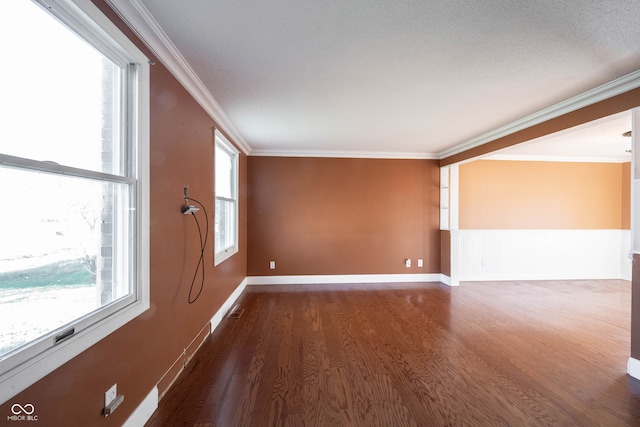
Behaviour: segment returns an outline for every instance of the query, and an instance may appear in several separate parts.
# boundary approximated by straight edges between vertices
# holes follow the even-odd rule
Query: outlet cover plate
[[[105,393],[105,408],[115,400],[117,396],[117,383],[116,383],[108,389]]]

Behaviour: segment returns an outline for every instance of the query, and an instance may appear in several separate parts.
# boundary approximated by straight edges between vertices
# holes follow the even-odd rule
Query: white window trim
[[[214,154],[215,152],[215,145],[222,145],[227,150],[233,153],[235,162],[234,166],[235,180],[233,188],[235,204],[235,223],[234,221],[235,242],[234,246],[215,253],[214,260],[214,266],[218,265],[238,252],[239,224],[239,202],[238,198],[239,176],[239,151],[227,139],[223,134],[216,129],[215,131],[214,144]],[[215,202],[216,198],[215,193],[215,182],[214,185],[214,210],[215,208]]]
[[[135,256],[136,274],[136,298],[123,299],[129,304],[109,306],[104,309],[105,316],[100,320],[78,331],[70,338],[14,366],[0,365],[0,404],[4,403],[14,396],[66,363],[150,308],[149,253],[149,141],[150,137],[149,122],[149,85],[150,79],[148,58],[89,0],[46,0],[45,8],[51,10],[76,31],[112,58],[120,62],[137,64],[137,88],[133,115],[136,119],[135,128],[128,129],[136,147],[135,159],[137,163],[136,211],[136,252]]]

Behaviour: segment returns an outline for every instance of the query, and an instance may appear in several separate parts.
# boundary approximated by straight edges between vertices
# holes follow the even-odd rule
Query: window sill
[[[237,246],[235,246],[227,249],[216,254],[214,260],[214,266],[216,266],[220,264],[238,252],[238,250]]]
[[[5,372],[0,373],[0,404],[6,401],[66,363],[144,312],[151,306],[148,297],[142,300],[134,302],[114,316],[105,319],[94,326],[86,329],[66,342],[51,348],[37,356],[20,364]]]

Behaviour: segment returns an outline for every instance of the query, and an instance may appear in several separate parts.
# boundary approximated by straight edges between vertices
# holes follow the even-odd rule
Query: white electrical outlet
[[[105,393],[105,408],[107,407],[116,399],[117,395],[117,383],[116,383],[108,389]]]
[[[423,259],[418,259],[417,264],[418,267],[423,267]]]
[[[406,268],[410,268],[411,266],[411,259],[406,259],[405,262],[405,266]]]
[[[270,261],[269,266],[270,269],[274,269],[276,268],[276,264],[275,261]]]

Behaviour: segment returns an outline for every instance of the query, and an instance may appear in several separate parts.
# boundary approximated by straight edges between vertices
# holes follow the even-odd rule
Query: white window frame
[[[215,154],[215,147],[219,146],[224,150],[231,153],[234,159],[233,170],[234,173],[233,177],[234,181],[232,184],[232,199],[222,198],[215,194],[215,169],[214,172],[214,215],[218,215],[215,211],[215,202],[219,199],[223,199],[227,201],[233,201],[235,206],[234,213],[234,246],[220,250],[215,249],[214,266],[218,265],[238,252],[238,234],[239,208],[238,197],[239,175],[239,151],[228,140],[223,134],[216,129],[214,140],[214,156]],[[214,236],[214,247],[218,237]],[[215,166],[215,158],[214,163]]]
[[[135,242],[133,258],[132,294],[73,323],[74,334],[67,340],[54,344],[56,331],[45,336],[36,342],[0,361],[0,404],[4,403],[17,394],[66,363],[150,308],[149,255],[149,95],[150,78],[148,58],[89,0],[47,0],[40,5],[115,62],[121,64],[130,64],[126,99],[128,110],[125,124],[127,131],[124,137],[129,139],[128,144],[135,147],[131,157],[135,164],[131,166],[136,173],[129,177],[134,188],[132,204],[135,214],[133,237]],[[0,163],[22,167],[29,166],[49,172],[74,175],[74,168],[56,165],[42,166],[36,162],[5,155],[0,157]]]

